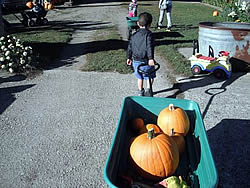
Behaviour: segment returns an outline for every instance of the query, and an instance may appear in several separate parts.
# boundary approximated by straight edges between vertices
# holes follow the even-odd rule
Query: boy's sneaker
[[[144,96],[144,91],[145,93],[144,87],[142,90],[138,90],[138,96]]]
[[[146,88],[144,95],[145,96],[151,96],[150,89],[151,88]]]

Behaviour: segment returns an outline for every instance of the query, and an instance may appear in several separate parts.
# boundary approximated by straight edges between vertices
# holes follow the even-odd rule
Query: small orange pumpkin
[[[32,9],[34,5],[32,1],[28,1],[26,4],[27,7],[31,9]]]
[[[174,130],[172,129],[170,134],[172,139],[174,140],[177,145],[180,155],[181,154],[184,152],[185,148],[185,141],[184,136],[181,135],[177,133],[174,133]]]
[[[151,129],[152,128],[153,128],[155,133],[159,133],[162,132],[162,131],[159,126],[158,126],[154,124],[147,124],[146,127],[147,131]]]
[[[170,135],[170,132],[173,128],[175,132],[176,133],[186,136],[189,130],[190,126],[189,118],[188,117],[186,113],[182,108],[178,107],[176,107],[172,104],[171,103],[168,107],[163,109],[159,114],[157,119],[157,123],[161,130],[166,134]]]
[[[133,130],[137,132],[144,127],[144,120],[141,118],[134,118],[131,122],[131,126]]]
[[[135,138],[130,147],[130,156],[136,168],[138,173],[143,177],[152,180],[158,180],[166,177],[173,174],[177,168],[179,163],[179,152],[176,144],[173,139],[169,136],[165,134],[161,133],[154,133],[154,129],[152,127],[148,132],[140,135]]]

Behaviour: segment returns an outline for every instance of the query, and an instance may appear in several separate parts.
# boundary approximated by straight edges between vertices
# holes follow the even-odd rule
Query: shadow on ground
[[[116,39],[108,39],[110,40],[96,41],[83,43],[75,44],[69,44],[64,48],[68,49],[67,52],[60,57],[60,61],[56,61],[55,63],[48,65],[50,66],[44,67],[47,69],[51,69],[56,68],[67,65],[68,66],[69,66],[79,61],[74,59],[77,57],[91,53],[114,50],[125,49],[127,48],[127,41],[120,40]]]
[[[170,88],[164,89],[159,91],[155,91],[154,94],[165,92],[170,92],[168,91],[176,90],[177,91],[173,94],[169,96],[166,97],[168,98],[177,98],[177,96],[182,94],[187,91],[193,89],[207,86],[215,83],[219,83],[222,82],[221,86],[217,88],[212,87],[204,91],[204,94],[206,94],[210,96],[208,103],[202,115],[203,117],[204,118],[214,98],[215,97],[220,94],[226,91],[227,90],[227,86],[231,85],[234,81],[248,73],[246,72],[240,72],[232,74],[231,78],[227,79],[228,80],[223,80],[215,78],[213,75],[201,75],[193,77],[185,78],[178,80],[179,81],[184,81],[184,82],[172,84],[174,85]]]
[[[26,79],[27,77],[23,75],[15,75],[11,76],[5,77],[0,77],[0,84],[8,82],[16,82],[21,81]]]
[[[250,130],[250,119],[243,120],[239,119],[224,119],[213,128],[207,131],[207,133],[210,145],[213,155],[217,170],[218,170],[219,182],[219,188],[224,188],[233,187],[232,185],[238,185],[238,187],[249,187],[250,171],[250,157],[249,159],[250,151],[250,136],[249,138]]]
[[[0,99],[1,103],[0,108],[0,114],[2,114],[16,99],[15,94],[21,92],[34,86],[36,85],[34,84],[29,84],[27,85],[16,86],[10,87],[0,88]],[[0,80],[4,82],[11,81],[20,81],[19,79],[14,77],[7,78],[7,79],[3,81],[2,79]]]
[[[41,32],[51,30],[57,30],[57,31],[69,29],[74,30],[79,30],[77,29],[91,31],[91,30],[106,29],[112,27],[110,26],[111,22],[93,21],[81,21],[67,20],[65,21],[49,21],[49,24],[45,26],[25,27],[20,23],[11,23],[7,29],[8,33],[11,34],[19,33],[24,32]]]

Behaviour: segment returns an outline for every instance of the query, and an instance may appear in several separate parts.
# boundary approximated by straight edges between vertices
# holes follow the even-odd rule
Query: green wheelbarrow
[[[131,139],[135,137],[134,133],[130,128],[129,121],[137,117],[142,118],[146,124],[151,123],[157,124],[157,118],[162,109],[172,104],[175,106],[180,107],[187,113],[190,121],[190,128],[189,132],[185,137],[185,151],[180,157],[180,161],[177,169],[174,175],[177,176],[182,176],[191,188],[216,188],[219,182],[217,171],[210,148],[205,128],[199,106],[196,102],[189,100],[153,97],[130,96],[125,98],[122,105],[119,119],[117,125],[113,140],[106,162],[104,170],[104,178],[109,188],[126,188],[133,187],[130,182],[131,179],[138,184],[143,184],[148,186],[139,186],[144,188],[147,187],[154,188],[156,182],[150,181],[144,178],[140,177],[130,159],[129,151]]]
[[[126,17],[127,23],[127,37],[129,41],[134,31],[137,31],[139,29],[139,25],[138,27],[137,23],[139,19],[139,17]]]

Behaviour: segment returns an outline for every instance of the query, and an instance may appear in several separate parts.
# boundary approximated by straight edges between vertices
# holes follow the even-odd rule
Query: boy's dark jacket
[[[127,57],[128,59],[132,59],[138,61],[148,62],[149,59],[154,59],[154,43],[151,31],[147,29],[143,29],[141,28],[133,35],[132,36],[129,42],[127,52]]]

